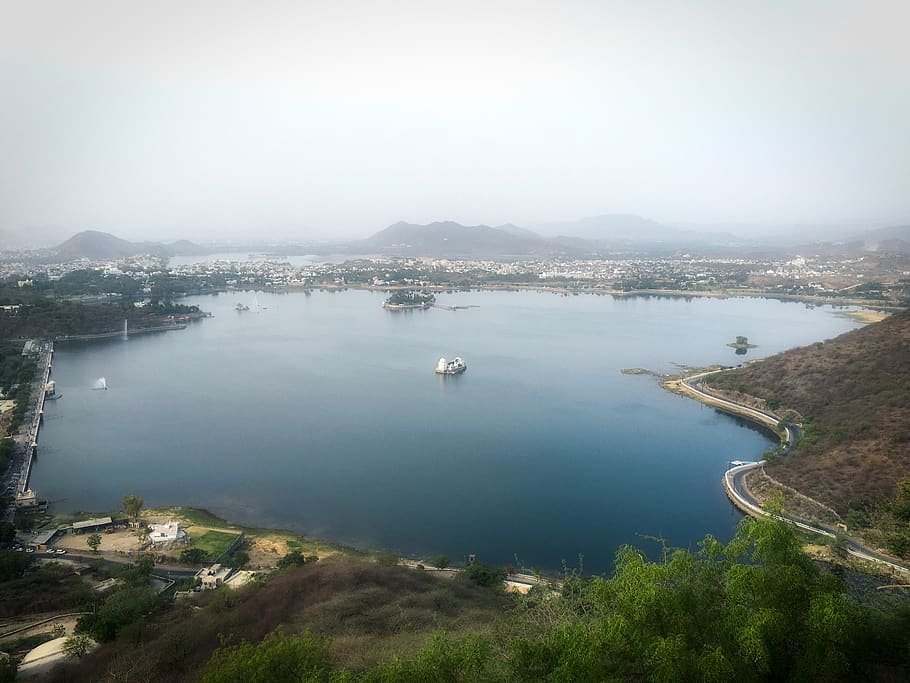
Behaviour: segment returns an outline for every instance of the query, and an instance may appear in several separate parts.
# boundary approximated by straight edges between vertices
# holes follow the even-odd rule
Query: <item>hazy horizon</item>
[[[131,240],[359,239],[398,221],[534,226],[604,214],[636,214],[665,224],[755,236],[800,226],[841,236],[848,231],[910,222],[910,43],[903,37],[910,6],[901,1],[827,2],[742,7],[722,2],[512,2],[447,4],[404,0],[381,3],[183,3],[172,0],[146,5],[99,0],[6,6],[0,32],[0,246],[51,246],[84,229],[97,229]]]

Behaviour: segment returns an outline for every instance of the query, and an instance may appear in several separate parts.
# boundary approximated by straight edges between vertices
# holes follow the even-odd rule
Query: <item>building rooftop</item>
[[[48,529],[40,531],[32,538],[31,543],[37,545],[42,545],[48,543],[52,537],[56,535],[61,529]]]
[[[112,524],[113,522],[112,518],[108,516],[109,517],[95,518],[72,523],[72,528],[76,530]]]

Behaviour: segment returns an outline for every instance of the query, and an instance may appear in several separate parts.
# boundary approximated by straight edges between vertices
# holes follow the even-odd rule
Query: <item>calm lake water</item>
[[[190,300],[216,315],[182,331],[57,346],[52,374],[64,399],[48,403],[32,485],[59,510],[116,510],[124,493],[138,493],[150,505],[180,504],[206,508],[235,522],[294,529],[333,541],[425,557],[444,552],[459,560],[471,552],[487,562],[508,563],[517,555],[525,565],[553,569],[583,553],[586,573],[609,570],[617,546],[628,542],[655,554],[655,544],[644,536],[661,536],[675,546],[691,547],[707,533],[728,540],[740,517],[725,498],[719,481],[729,459],[755,459],[771,445],[767,437],[695,402],[661,390],[653,377],[621,375],[625,366],[672,372],[675,362],[694,366],[742,361],[726,343],[743,334],[758,346],[746,359],[833,337],[857,325],[828,308],[758,299],[620,298],[521,292],[472,292],[439,296],[439,303],[478,306],[466,310],[384,311],[380,292],[350,291],[277,295],[238,293]],[[433,371],[439,356],[463,355],[469,367],[463,376],[439,377]],[[108,391],[91,390],[101,375],[107,379]],[[247,313],[232,310],[239,301],[252,306]]]

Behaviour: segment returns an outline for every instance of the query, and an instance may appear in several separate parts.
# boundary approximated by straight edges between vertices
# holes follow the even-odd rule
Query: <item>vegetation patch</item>
[[[159,516],[164,516],[176,519],[187,525],[225,529],[235,529],[239,528],[229,523],[225,520],[206,510],[197,508],[185,507],[168,507],[164,508],[151,508],[144,511],[146,514]]]
[[[874,603],[803,553],[793,526],[779,520],[746,520],[728,545],[707,536],[696,551],[665,549],[656,563],[631,546],[618,550],[615,574],[609,578],[567,573],[561,594],[535,588],[527,597],[504,593],[501,583],[479,586],[464,575],[448,581],[433,573],[340,558],[287,569],[239,591],[220,589],[201,596],[197,606],[179,604],[163,612],[138,589],[125,589],[98,610],[114,627],[113,640],[52,672],[47,680],[240,681],[503,681],[702,680],[784,681],[789,680],[906,680],[910,672],[910,610],[905,599],[878,591]],[[481,568],[478,574],[500,574],[493,568]],[[144,616],[127,604],[134,597]]]
[[[844,521],[834,510],[819,503],[791,488],[783,485],[768,476],[763,468],[756,468],[746,474],[745,478],[749,491],[761,501],[780,501],[782,512],[800,519],[812,520],[824,523],[832,527]]]
[[[200,535],[193,536],[193,548],[204,551],[211,558],[218,558],[228,550],[237,540],[239,534],[211,530],[207,530]]]
[[[910,312],[905,311],[833,339],[785,352],[749,366],[706,377],[706,383],[731,395],[748,394],[775,406],[778,415],[788,414],[803,425],[803,434],[792,455],[777,460],[766,468],[774,479],[832,508],[844,517],[851,507],[869,509],[896,498],[899,482],[910,479],[910,430],[907,426],[907,416],[910,412]]]

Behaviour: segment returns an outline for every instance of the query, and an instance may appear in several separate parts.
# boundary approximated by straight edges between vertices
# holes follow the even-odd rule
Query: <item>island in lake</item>
[[[384,308],[393,310],[412,309],[426,309],[432,306],[435,301],[435,296],[432,294],[414,291],[402,290],[393,293],[383,304]]]
[[[758,345],[750,344],[747,336],[737,336],[735,342],[728,343],[727,346],[736,349],[736,355],[744,355],[747,353],[748,349],[757,348]]]

